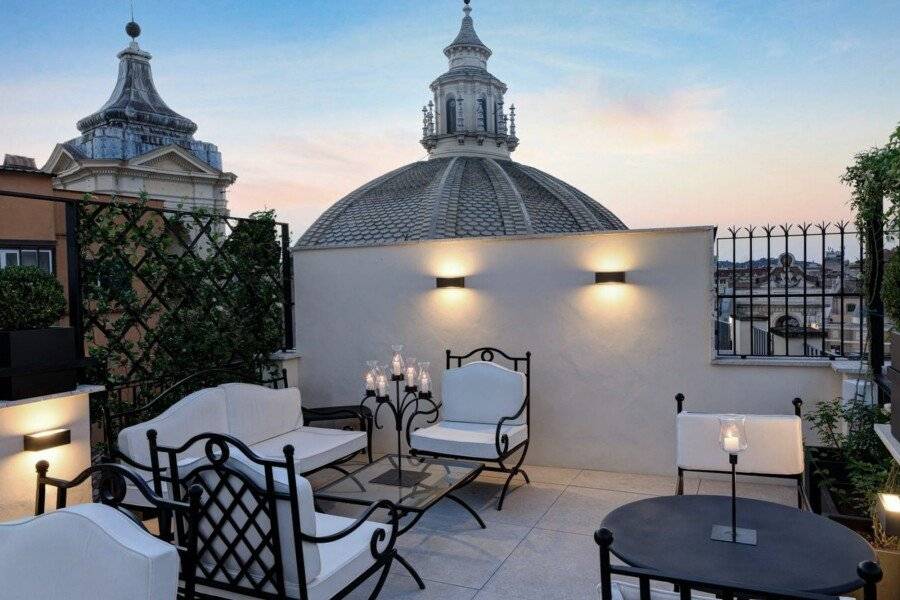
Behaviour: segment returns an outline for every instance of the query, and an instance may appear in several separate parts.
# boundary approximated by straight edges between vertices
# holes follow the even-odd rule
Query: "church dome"
[[[358,188],[326,210],[299,240],[298,247],[333,247],[366,246],[435,239],[572,233],[624,229],[625,225],[610,211],[578,189],[538,169],[511,161],[510,155],[518,146],[515,105],[504,110],[505,84],[486,70],[491,53],[475,32],[469,4],[466,0],[459,34],[445,50],[450,68],[429,85],[434,96],[422,110],[422,143],[430,158],[398,168]]]
[[[540,170],[511,161],[484,157],[460,156],[415,162],[385,174],[350,193],[327,210],[307,231],[297,243],[302,247],[365,246],[434,239],[581,232],[626,229],[625,225],[610,211],[576,188]]]

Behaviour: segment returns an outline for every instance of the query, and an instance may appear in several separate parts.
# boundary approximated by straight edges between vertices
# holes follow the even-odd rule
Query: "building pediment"
[[[48,173],[59,175],[79,168],[79,161],[73,152],[68,149],[62,144],[57,144],[51,154],[47,161],[41,170]]]
[[[218,176],[221,172],[208,164],[198,159],[191,153],[174,144],[159,148],[145,154],[132,158],[127,162],[128,166],[148,169],[158,172],[166,172],[183,175],[190,174],[202,174]]]

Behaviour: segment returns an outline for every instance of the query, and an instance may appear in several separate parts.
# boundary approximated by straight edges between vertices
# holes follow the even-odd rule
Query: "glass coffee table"
[[[453,494],[457,490],[474,481],[483,470],[484,464],[470,461],[420,457],[391,454],[367,464],[316,491],[315,496],[317,500],[364,505],[369,505],[380,500],[389,500],[397,506],[402,517],[411,516],[398,530],[401,535],[411,529],[426,511],[445,498],[455,502],[467,510],[483,529],[487,527],[476,511],[463,500]],[[398,555],[397,559],[413,576],[422,590],[425,586],[419,575],[405,559]]]

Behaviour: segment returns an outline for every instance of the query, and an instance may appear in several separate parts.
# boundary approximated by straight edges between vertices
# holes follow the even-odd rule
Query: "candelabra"
[[[396,434],[396,461],[392,461],[395,467],[372,480],[375,483],[411,487],[426,478],[428,474],[417,471],[403,470],[402,464],[405,457],[402,453],[402,440],[403,422],[408,412],[412,409],[411,416],[418,412],[420,403],[425,403],[436,409],[432,396],[430,375],[428,370],[430,363],[424,362],[417,365],[414,358],[404,359],[401,354],[402,346],[391,346],[394,352],[389,371],[374,361],[368,361],[368,368],[364,375],[366,389],[361,406],[373,398],[375,403],[374,417],[373,421],[376,429],[384,429],[379,418],[383,408],[393,417]],[[392,397],[389,383],[393,382],[394,392]]]

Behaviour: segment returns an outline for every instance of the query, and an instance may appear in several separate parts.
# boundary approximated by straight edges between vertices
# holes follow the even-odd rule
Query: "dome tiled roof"
[[[415,162],[390,172],[362,186],[334,204],[308,229],[298,242],[298,247],[339,247],[381,245],[409,241],[466,237],[505,236],[550,233],[567,233],[627,229],[613,213],[576,188],[537,169],[507,160],[484,157],[458,156]]]

